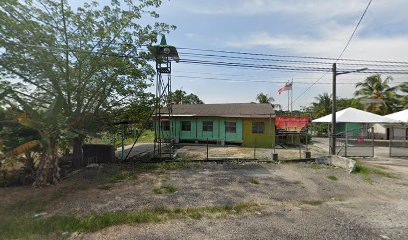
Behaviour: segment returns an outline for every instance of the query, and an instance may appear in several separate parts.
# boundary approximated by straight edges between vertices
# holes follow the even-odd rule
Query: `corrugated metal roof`
[[[215,116],[226,117],[249,118],[264,118],[275,117],[275,113],[271,104],[242,103],[227,103],[225,104],[181,104],[172,106],[173,110],[173,116]]]

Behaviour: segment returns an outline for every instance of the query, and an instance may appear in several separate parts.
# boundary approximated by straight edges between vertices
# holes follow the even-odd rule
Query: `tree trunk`
[[[59,180],[59,168],[58,163],[57,150],[56,145],[51,148],[51,153],[48,154],[44,156],[41,160],[40,165],[37,171],[36,178],[33,185],[36,187],[46,186],[50,185],[57,184]]]
[[[73,141],[73,157],[72,164],[74,168],[79,168],[83,166],[83,145],[84,139],[81,137],[75,137]]]

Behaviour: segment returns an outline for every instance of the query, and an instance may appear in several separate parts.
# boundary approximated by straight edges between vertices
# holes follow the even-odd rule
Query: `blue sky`
[[[273,54],[336,57],[340,54],[369,0],[210,0],[203,1],[185,0],[164,0],[159,12],[161,21],[176,25],[177,29],[167,36],[168,43],[177,47],[184,47]],[[207,103],[242,102],[254,101],[258,92],[263,92],[275,98],[278,103],[287,106],[287,94],[278,95],[277,90],[283,85],[282,81],[294,80],[294,98],[304,91],[308,86],[323,75],[319,73],[299,73],[222,68],[179,63],[173,66],[173,89],[179,89],[196,94]],[[408,60],[408,13],[408,0],[374,0],[347,50],[342,58],[349,58],[379,60]],[[331,74],[327,74],[320,82],[325,84],[315,85],[304,95],[294,102],[294,109],[310,104],[318,94],[331,91]],[[366,75],[358,74],[339,75],[338,81],[355,82],[365,79]],[[338,90],[339,97],[351,97],[355,89],[353,85],[341,85]],[[274,81],[278,83],[240,82],[227,81],[224,79],[237,80],[261,80]],[[394,76],[396,82],[408,81],[405,75]],[[193,78],[188,77],[222,78],[224,81]],[[179,50],[181,58],[186,57],[183,53],[187,50]]]

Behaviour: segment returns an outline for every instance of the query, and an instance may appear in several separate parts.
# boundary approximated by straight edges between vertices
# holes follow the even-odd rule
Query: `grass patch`
[[[174,209],[166,208],[159,208],[147,209],[137,212],[111,212],[83,217],[69,216],[52,216],[48,218],[42,218],[34,219],[31,217],[24,217],[20,215],[15,215],[6,221],[0,221],[0,239],[27,238],[37,238],[42,239],[47,237],[52,238],[61,238],[63,232],[94,232],[110,226],[126,224],[153,223],[158,223],[173,219],[184,219],[188,218],[195,219],[200,219],[204,217],[217,217],[254,211],[259,209],[259,205],[247,203],[236,205],[229,205],[218,207],[186,208],[178,208]]]
[[[329,179],[335,181],[336,181],[339,179],[335,176],[331,175],[326,177]]]
[[[316,206],[323,204],[325,201],[323,200],[301,200],[300,203],[309,205]]]
[[[256,178],[251,178],[250,183],[258,185],[259,184],[260,184],[259,180],[255,179]]]
[[[367,176],[371,175],[375,175],[382,176],[384,177],[397,179],[399,177],[394,174],[381,169],[364,166],[360,163],[357,163],[353,172],[355,174],[361,174],[365,176],[366,178],[370,178]]]
[[[109,180],[110,183],[115,183],[128,180],[133,180],[137,179],[137,175],[135,173],[127,172],[120,172],[122,173],[118,173],[111,176]]]
[[[177,188],[173,186],[169,185],[165,185],[163,186],[162,186],[158,188],[155,188],[154,187],[153,192],[157,194],[162,194],[173,193],[177,191]]]

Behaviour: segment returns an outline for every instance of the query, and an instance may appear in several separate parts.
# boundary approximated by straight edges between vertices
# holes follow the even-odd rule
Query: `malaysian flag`
[[[286,85],[278,90],[278,94],[282,94],[280,93],[284,91],[292,90],[292,86],[293,82],[288,82],[284,84]]]

